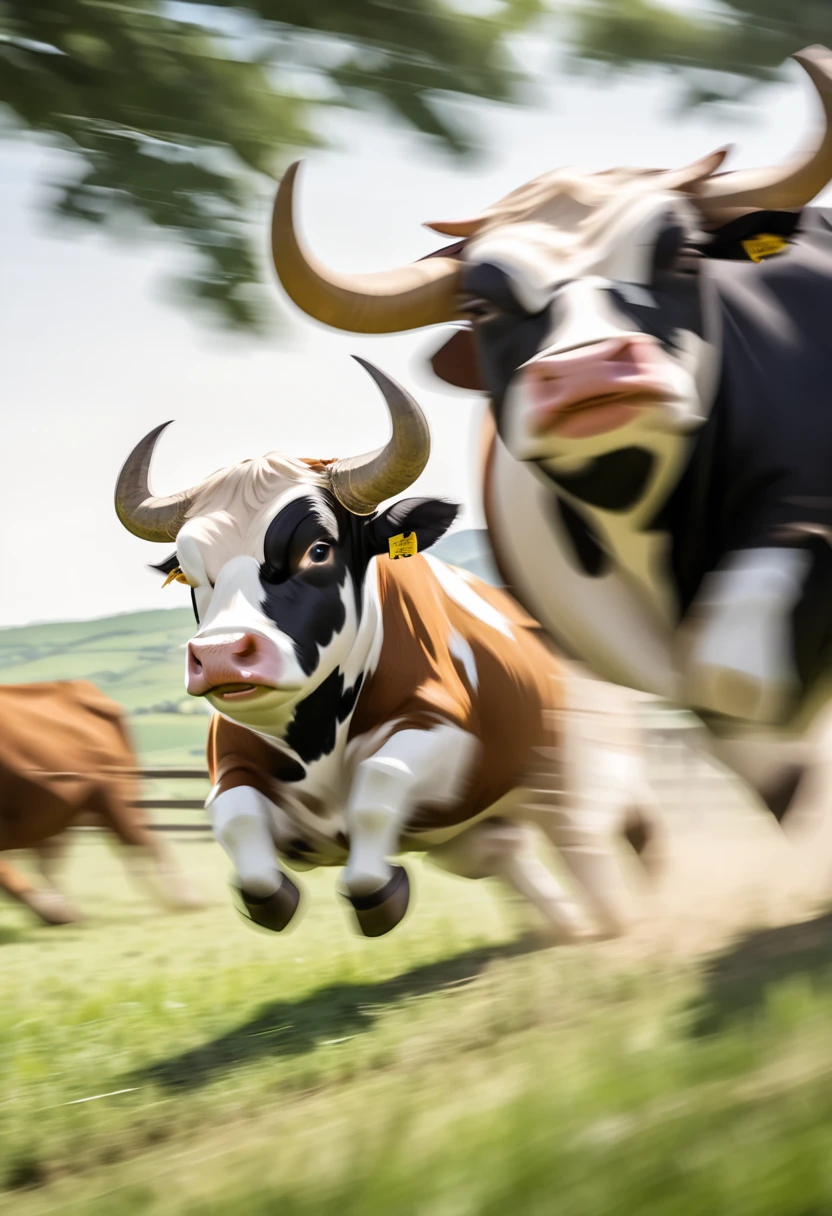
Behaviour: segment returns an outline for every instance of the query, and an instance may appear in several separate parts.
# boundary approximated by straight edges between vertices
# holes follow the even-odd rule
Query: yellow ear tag
[[[162,585],[162,589],[168,586],[173,580],[189,586],[188,581],[182,570],[178,567],[176,567],[170,571]]]
[[[403,557],[409,557],[418,553],[418,544],[416,532],[411,532],[406,534],[402,533],[392,537],[389,540],[389,557],[393,560]]]
[[[760,234],[752,238],[740,242],[751,260],[757,263],[766,258],[782,252],[788,247],[789,242],[781,236],[774,234]]]

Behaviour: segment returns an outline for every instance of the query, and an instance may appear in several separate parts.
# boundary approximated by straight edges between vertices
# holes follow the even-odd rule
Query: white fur
[[[776,723],[798,681],[790,635],[790,615],[799,598],[810,563],[810,555],[804,550],[771,547],[728,554],[721,567],[706,579],[691,614],[698,632],[686,669],[686,693],[693,706],[734,715],[751,722]]]
[[[382,887],[392,876],[388,858],[395,853],[403,826],[410,812],[422,801],[440,805],[452,803],[458,796],[475,750],[473,737],[449,724],[430,731],[403,730],[395,734],[371,757],[359,764],[349,797],[346,815],[350,838],[350,856],[342,878],[345,886],[351,895],[363,895]]]
[[[501,613],[478,594],[472,585],[460,577],[455,570],[428,554],[426,560],[444,592],[462,608],[470,614],[496,630],[504,636],[513,640],[513,635],[510,623]]]
[[[213,833],[231,860],[242,887],[248,894],[261,898],[273,894],[280,885],[281,877],[276,861],[274,843],[270,828],[269,801],[251,787],[236,787],[214,797],[210,804]]]
[[[469,684],[475,692],[478,687],[478,675],[475,656],[469,643],[454,630],[449,639],[449,649],[454,658],[461,664],[465,672]]]

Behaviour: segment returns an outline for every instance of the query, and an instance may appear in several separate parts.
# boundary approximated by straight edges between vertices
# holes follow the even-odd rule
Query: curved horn
[[[362,275],[334,274],[302,250],[296,234],[294,220],[294,186],[300,162],[296,162],[285,173],[277,190],[272,219],[272,254],[275,268],[283,288],[296,305],[310,316],[332,327],[359,333],[393,333],[448,321],[457,317],[456,293],[461,268],[455,260],[442,257],[427,259],[394,270]]]
[[[412,484],[425,468],[430,452],[430,433],[426,419],[418,403],[400,386],[372,364],[360,357],[353,356],[375,381],[385,399],[393,425],[393,434],[385,446],[365,455],[339,460],[330,467],[332,489],[339,502],[354,515],[370,515],[382,501],[396,495]]]
[[[154,497],[150,490],[148,476],[154,450],[159,438],[171,422],[165,422],[151,431],[134,448],[119,474],[115,492],[115,509],[119,519],[127,530],[144,540],[165,543],[175,539],[186,518],[188,509],[194,499],[194,491],[187,491],[165,497]]]
[[[792,56],[806,72],[816,89],[824,110],[825,128],[822,140],[815,150],[784,166],[759,170],[737,171],[713,178],[703,183],[696,197],[697,206],[710,218],[726,218],[752,210],[789,210],[807,205],[832,179],[832,53],[824,46],[812,46]]]

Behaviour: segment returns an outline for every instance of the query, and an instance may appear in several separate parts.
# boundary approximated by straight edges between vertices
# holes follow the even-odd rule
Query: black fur
[[[562,525],[571,543],[571,551],[574,565],[590,577],[598,577],[607,572],[610,566],[609,558],[588,521],[565,500],[554,496],[551,501],[552,510]]]
[[[650,479],[655,463],[654,455],[643,448],[630,447],[595,457],[588,463],[587,467],[576,473],[555,472],[546,465],[541,465],[542,470],[555,484],[589,505],[612,511],[622,511],[631,507],[639,501]]]
[[[175,552],[158,564],[151,564],[149,568],[167,575],[169,574],[178,567],[178,557]]]
[[[334,750],[336,740],[337,726],[345,721],[354,708],[363,683],[363,675],[359,675],[354,685],[345,689],[342,673],[336,669],[330,673],[320,686],[299,704],[285,736],[285,744],[307,764]]]

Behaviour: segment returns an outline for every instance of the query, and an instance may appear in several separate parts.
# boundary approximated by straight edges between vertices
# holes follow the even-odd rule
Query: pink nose
[[[526,387],[532,402],[531,428],[538,434],[554,429],[563,434],[585,435],[599,433],[619,425],[633,415],[638,397],[642,404],[675,396],[670,374],[671,365],[656,341],[645,334],[634,337],[614,338],[560,354],[545,356],[528,365],[521,371],[521,383]],[[578,414],[591,407],[594,417],[575,418]]]
[[[269,639],[260,634],[247,632],[223,639],[218,638],[194,639],[187,644],[186,688],[190,695],[200,696],[213,691],[221,695],[224,689],[231,696],[243,686],[254,686],[279,687],[281,665],[279,651]]]

